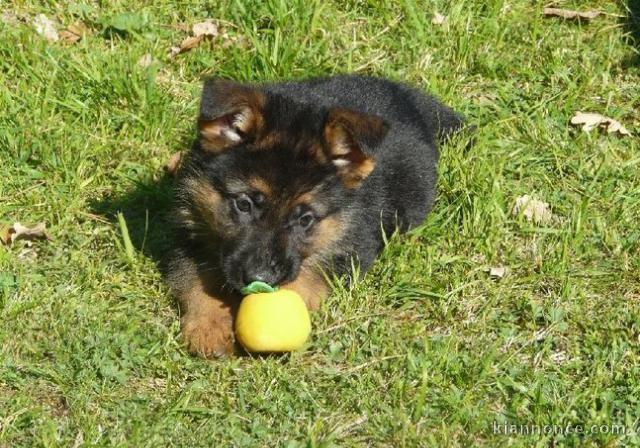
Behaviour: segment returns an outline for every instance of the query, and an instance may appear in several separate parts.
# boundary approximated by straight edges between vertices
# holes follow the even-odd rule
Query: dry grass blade
[[[593,19],[599,16],[602,12],[593,10],[583,12],[579,11],[556,8],[544,8],[544,15],[548,17],[558,17],[563,18],[569,20],[578,20],[582,19],[589,20]]]

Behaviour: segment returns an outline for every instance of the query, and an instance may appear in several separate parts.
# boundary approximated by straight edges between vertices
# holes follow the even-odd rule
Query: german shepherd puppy
[[[359,76],[339,76],[330,78],[261,85],[248,85],[217,79],[205,81],[198,123],[199,135],[180,170],[176,186],[175,225],[176,235],[175,250],[169,259],[168,280],[180,304],[183,339],[191,352],[207,357],[229,353],[234,350],[233,317],[241,298],[238,290],[256,279],[297,291],[312,311],[329,292],[324,273],[349,277],[353,259],[366,272],[384,245],[384,236],[420,225],[433,205],[436,188],[438,152],[436,142],[462,127],[463,119],[446,106],[412,88],[383,79]]]

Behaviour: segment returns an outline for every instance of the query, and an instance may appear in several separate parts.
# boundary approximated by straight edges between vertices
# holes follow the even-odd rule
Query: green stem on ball
[[[259,281],[254,281],[240,290],[243,295],[255,294],[260,293],[272,293],[277,291],[279,287],[273,287],[267,283]]]

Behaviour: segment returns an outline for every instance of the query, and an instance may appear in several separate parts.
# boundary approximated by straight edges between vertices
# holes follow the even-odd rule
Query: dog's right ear
[[[264,94],[255,88],[225,80],[211,79],[205,82],[201,101],[200,114],[198,122],[200,145],[204,150],[215,154],[244,142],[253,140],[265,124],[263,114],[265,99]]]

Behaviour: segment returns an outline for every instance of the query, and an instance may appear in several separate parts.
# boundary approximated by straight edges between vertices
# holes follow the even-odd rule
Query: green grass
[[[48,223],[54,240],[34,243],[36,259],[23,242],[0,251],[0,447],[99,446],[639,446],[640,384],[640,143],[640,60],[625,6],[612,0],[560,1],[559,6],[584,9],[597,8],[609,13],[585,24],[542,17],[543,1],[476,0],[396,1],[287,1],[145,2],[138,0],[88,3],[17,1],[1,10],[16,12],[21,22],[0,24],[0,222]],[[156,265],[166,247],[162,215],[170,198],[170,182],[163,178],[162,164],[191,140],[202,78],[211,75],[258,81],[356,71],[406,80],[441,97],[479,125],[475,147],[465,152],[463,140],[443,147],[439,199],[431,216],[411,234],[393,238],[373,270],[350,290],[339,285],[313,318],[314,335],[306,351],[281,358],[205,361],[189,356],[180,344],[177,313]],[[523,425],[625,425],[628,434],[494,435],[493,422]],[[30,22],[40,12],[66,26],[83,17],[94,33],[73,46],[47,42],[34,32]],[[167,50],[187,36],[179,25],[217,18],[227,35],[170,61]],[[618,119],[635,134],[632,138],[582,133],[567,123],[576,111],[598,112]],[[509,213],[516,198],[527,193],[551,204],[554,221],[537,226]],[[488,267],[507,266],[505,278],[490,279]],[[141,68],[137,61],[148,52],[155,58],[151,67]],[[430,23],[435,10],[448,17],[442,27]]]

